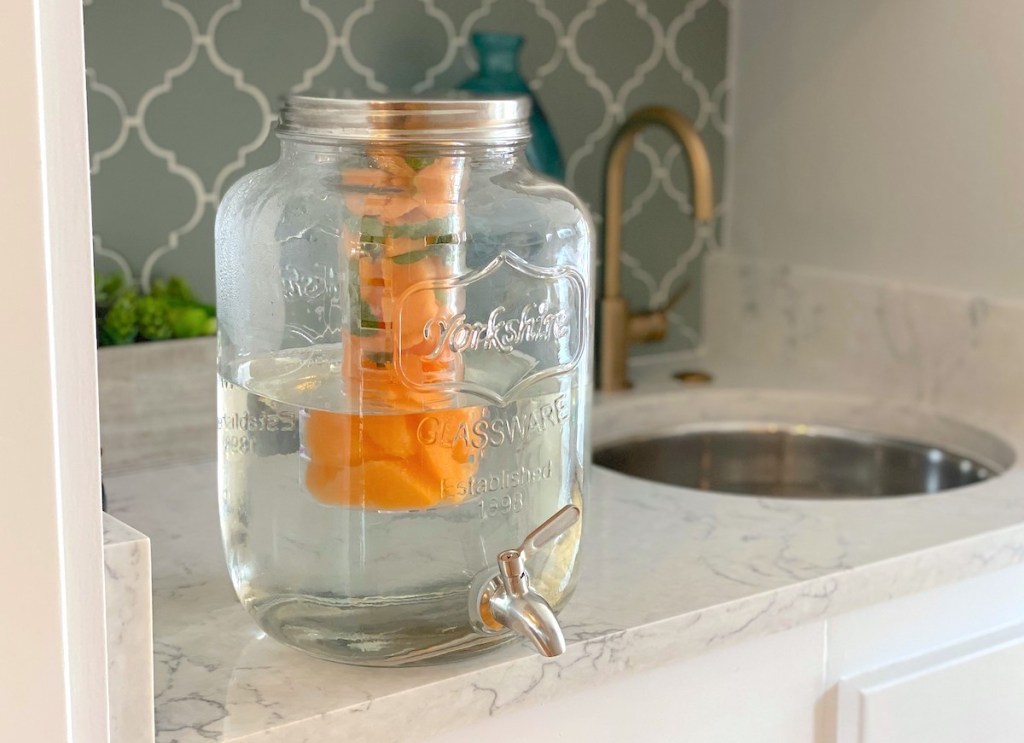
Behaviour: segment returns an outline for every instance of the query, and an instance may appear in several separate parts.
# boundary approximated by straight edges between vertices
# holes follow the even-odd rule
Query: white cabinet
[[[845,679],[839,683],[837,743],[963,743],[968,740],[988,743],[1018,743],[1024,730],[1024,625],[1017,625],[973,640]]]
[[[830,734],[820,743],[995,743],[1024,740],[1024,593],[1024,566],[1016,566],[840,615],[827,621],[826,694],[821,704]]]

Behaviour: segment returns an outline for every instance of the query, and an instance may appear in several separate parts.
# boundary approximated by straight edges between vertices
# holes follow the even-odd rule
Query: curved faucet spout
[[[604,250],[604,276],[600,357],[599,362],[600,390],[621,390],[629,386],[626,376],[626,358],[630,342],[657,340],[663,338],[667,329],[667,309],[638,314],[630,313],[628,305],[621,295],[621,242],[624,182],[626,161],[636,136],[648,126],[655,125],[668,129],[682,145],[689,163],[692,186],[692,217],[699,222],[711,220],[714,215],[712,174],[708,155],[697,131],[690,120],[682,114],[666,107],[654,106],[638,110],[626,120],[615,136],[608,158],[605,183]]]
[[[492,600],[491,609],[498,622],[530,641],[537,652],[546,657],[552,657],[562,654],[565,650],[565,642],[564,635],[553,610],[544,598],[530,589],[525,596],[517,597],[503,596]]]

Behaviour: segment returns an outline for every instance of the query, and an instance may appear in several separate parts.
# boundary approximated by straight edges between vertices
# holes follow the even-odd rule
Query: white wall
[[[740,0],[735,42],[736,104],[730,244],[746,255],[966,290],[994,296],[1024,296],[1024,3],[1019,0]]]
[[[3,399],[4,425],[0,426],[0,500],[4,505],[0,529],[0,567],[4,592],[0,624],[0,742],[93,743],[108,742],[105,624],[94,313],[81,0],[17,0],[4,3],[0,24],[0,89],[18,108],[0,122],[0,221],[4,226],[6,282],[0,296],[0,317],[6,318],[0,389],[12,392]]]

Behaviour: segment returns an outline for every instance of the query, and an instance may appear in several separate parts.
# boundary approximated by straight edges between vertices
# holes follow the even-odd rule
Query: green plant
[[[216,316],[214,307],[196,300],[191,289],[183,278],[176,276],[152,281],[149,294],[141,295],[132,287],[128,285],[120,274],[110,275],[97,274],[95,281],[97,335],[99,346],[120,345],[142,340],[150,341],[213,335],[216,331]]]

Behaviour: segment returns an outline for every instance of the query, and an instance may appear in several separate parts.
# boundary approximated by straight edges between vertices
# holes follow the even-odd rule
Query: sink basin
[[[759,496],[830,498],[875,497],[936,493],[980,482],[999,474],[1012,463],[1012,456],[987,457],[919,440],[878,434],[840,426],[756,422],[700,423],[599,445],[594,456],[595,464],[643,479],[700,490]]]

